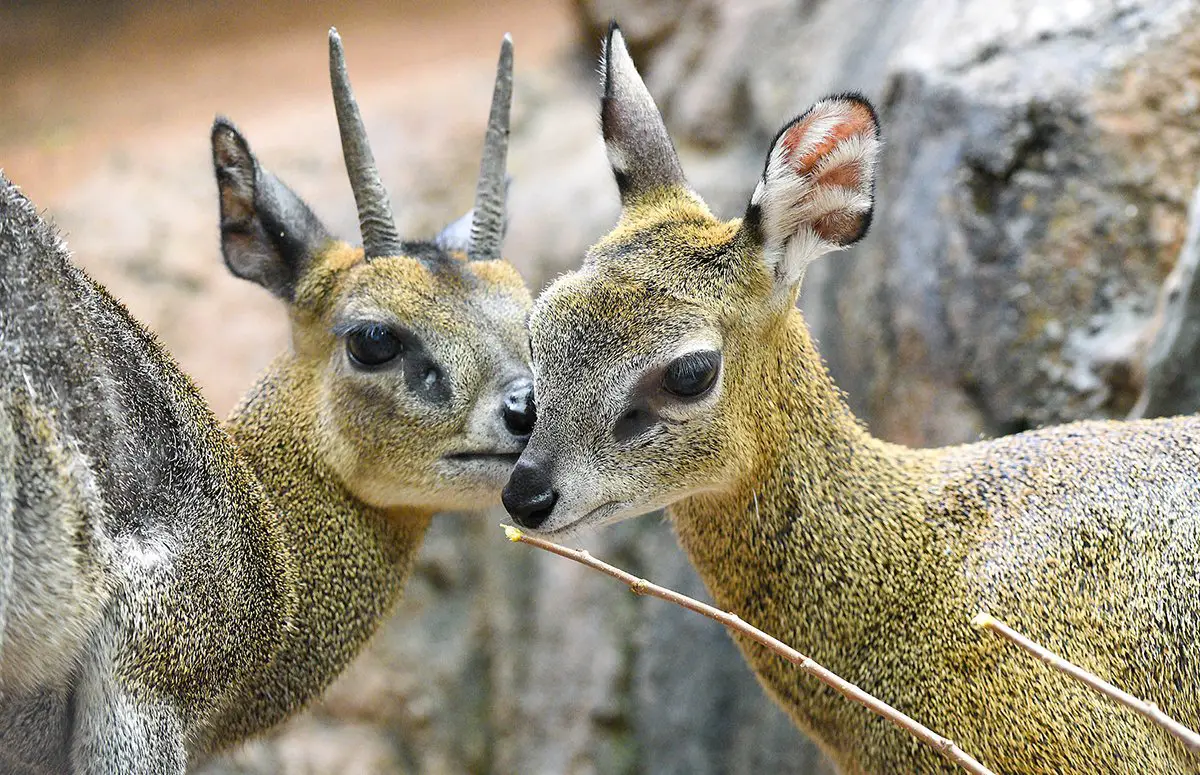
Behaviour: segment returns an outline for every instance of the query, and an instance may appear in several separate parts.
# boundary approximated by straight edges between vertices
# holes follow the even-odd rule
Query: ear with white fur
[[[618,26],[613,22],[610,27],[601,68],[604,84],[601,113],[602,132],[611,166],[619,189],[623,206],[646,192],[658,188],[687,184],[675,150],[659,111],[636,68]]]
[[[763,175],[755,190],[742,228],[756,236],[763,246],[763,260],[775,278],[777,290],[794,291],[810,261],[828,252],[842,249],[860,240],[867,232],[873,212],[875,168],[881,145],[877,115],[869,102],[860,95],[850,94],[825,98],[779,131],[767,159]]]

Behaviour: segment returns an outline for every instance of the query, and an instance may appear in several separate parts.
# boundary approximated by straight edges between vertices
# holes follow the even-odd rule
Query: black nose
[[[502,412],[503,419],[506,427],[514,436],[522,437],[527,436],[532,432],[536,419],[536,410],[533,392],[533,385],[524,379],[505,397]]]
[[[559,495],[552,487],[548,467],[521,458],[516,465],[502,494],[502,502],[507,511],[521,527],[536,529],[548,519],[553,510]]]

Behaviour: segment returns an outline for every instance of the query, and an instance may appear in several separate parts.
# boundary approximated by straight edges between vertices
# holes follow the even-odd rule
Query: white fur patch
[[[617,172],[624,173],[628,172],[628,161],[624,152],[620,146],[610,141],[606,141],[605,144],[607,155],[613,170]]]
[[[751,199],[751,205],[760,205],[765,191],[765,180],[760,179],[753,192]]]
[[[806,224],[798,230],[786,243],[781,253],[781,262],[775,266],[779,287],[791,289],[800,281],[809,264],[817,257],[833,250],[839,249],[820,239]]]
[[[808,264],[821,255],[844,247],[819,237],[811,225],[819,219],[832,214],[860,215],[869,211],[873,203],[871,191],[880,144],[873,132],[860,132],[841,140],[815,160],[810,171],[803,174],[796,169],[795,161],[811,155],[832,137],[837,129],[853,118],[851,104],[839,101],[826,101],[816,105],[804,120],[804,135],[798,139],[789,135],[795,127],[784,133],[772,148],[764,176],[756,188],[751,201],[762,208],[765,239],[764,260],[783,287],[790,288],[801,279]],[[859,185],[851,188],[834,184],[821,185],[821,179],[843,167],[854,167]]]
[[[785,156],[789,155],[793,158],[800,158],[813,153],[820,144],[826,142],[834,130],[848,119],[849,115],[842,112],[831,114],[811,116],[804,120],[809,123],[808,128],[800,142],[794,144],[790,154],[785,146],[781,143],[775,147],[772,161],[778,160],[782,163],[786,162]]]
[[[872,164],[877,154],[879,143],[878,139],[870,135],[856,134],[843,140],[821,158],[815,166],[813,174],[818,177],[823,174],[843,165],[861,165],[865,163]],[[872,169],[866,171],[871,174]]]
[[[795,213],[797,226],[813,222],[824,216],[839,212],[860,214],[870,209],[872,201],[867,193],[859,190],[836,187],[816,187],[810,194],[809,199],[797,208]]]

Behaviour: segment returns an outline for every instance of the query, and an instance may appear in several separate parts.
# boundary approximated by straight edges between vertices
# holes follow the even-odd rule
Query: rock
[[[1155,318],[1153,337],[1143,367],[1145,374],[1142,393],[1137,404],[1131,412],[1131,417],[1157,417],[1193,413],[1200,404],[1200,382],[1197,378],[1197,366],[1200,362],[1200,283],[1196,283],[1196,272],[1200,262],[1200,186],[1193,195],[1189,213],[1187,236],[1177,263],[1164,284]]]

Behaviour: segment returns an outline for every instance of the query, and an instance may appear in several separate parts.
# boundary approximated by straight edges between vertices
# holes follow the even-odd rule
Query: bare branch
[[[546,540],[527,535],[515,527],[502,525],[510,541],[524,543],[580,563],[623,582],[636,594],[657,597],[713,619],[759,643],[845,696],[881,716],[912,735],[967,771],[976,775],[995,775],[991,771],[957,746],[953,741],[934,732],[910,717],[859,688],[782,642],[747,623],[734,614],[723,611],[672,590],[654,584],[595,558],[584,550],[574,550]]]
[[[1200,753],[1200,735],[1167,715],[1153,703],[1144,701],[1127,693],[1038,644],[989,614],[980,613],[971,620],[975,628],[989,630],[1030,653],[1043,662],[1077,680],[1118,703],[1126,706],[1162,727],[1182,741],[1190,751]]]

